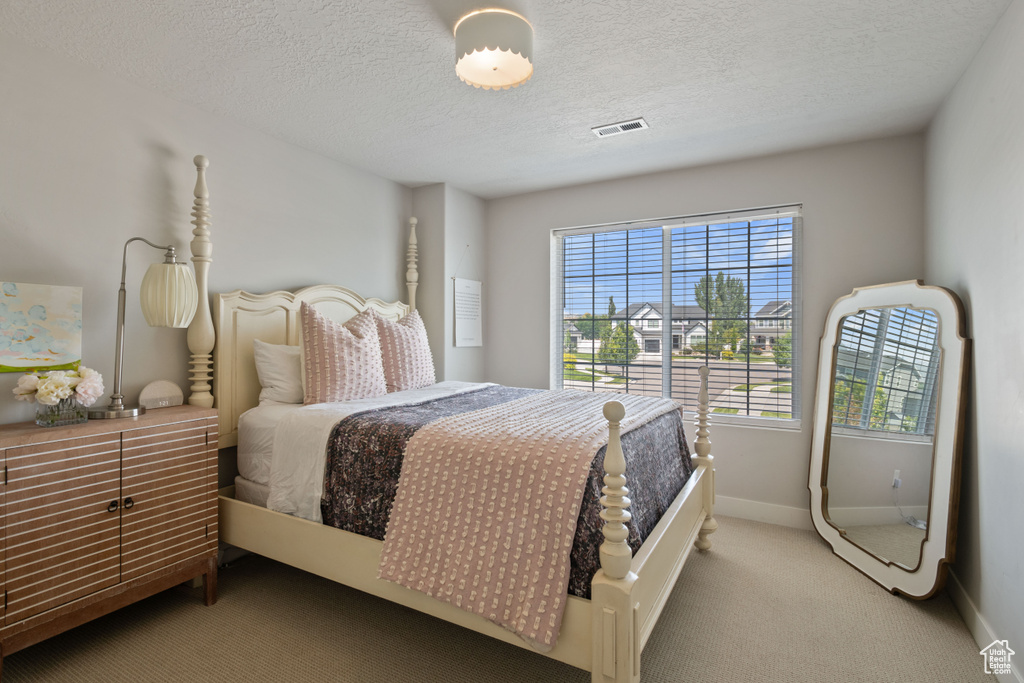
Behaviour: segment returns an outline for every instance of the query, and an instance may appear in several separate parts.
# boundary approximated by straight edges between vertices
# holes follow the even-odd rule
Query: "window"
[[[744,213],[672,219],[655,223],[631,224],[553,231],[553,329],[562,329],[563,321],[573,320],[581,331],[593,330],[592,353],[577,353],[570,370],[561,359],[562,344],[553,345],[552,386],[589,390],[666,396],[682,400],[690,410],[695,409],[699,383],[698,366],[708,363],[712,370],[710,386],[713,413],[760,418],[795,419],[799,413],[799,350],[790,331],[797,320],[798,269],[794,253],[799,244],[799,206]],[[752,333],[759,327],[776,331],[769,349],[764,346],[765,335]],[[642,338],[637,316],[653,311],[661,320],[646,319]]]
[[[929,435],[934,434],[936,379],[939,365],[938,322],[936,314],[929,309],[897,308],[871,309],[843,318],[834,362],[835,380],[832,401],[834,425],[847,429]]]

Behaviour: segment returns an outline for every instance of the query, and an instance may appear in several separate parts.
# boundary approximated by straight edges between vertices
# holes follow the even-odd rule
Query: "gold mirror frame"
[[[815,529],[839,557],[891,592],[919,599],[931,597],[944,584],[948,566],[954,560],[965,403],[965,386],[969,361],[970,341],[965,334],[965,317],[962,304],[956,295],[945,288],[925,285],[919,280],[853,289],[852,293],[837,300],[829,312],[821,340],[808,487],[811,495],[811,517]],[[879,557],[855,543],[828,517],[828,478],[833,416],[834,371],[840,327],[844,318],[869,310],[894,308],[931,309],[938,317],[938,346],[941,354],[935,389],[935,416],[931,473],[925,535],[920,552],[920,561],[912,568]]]

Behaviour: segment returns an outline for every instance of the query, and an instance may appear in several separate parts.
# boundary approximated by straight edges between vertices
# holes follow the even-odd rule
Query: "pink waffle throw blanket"
[[[544,392],[493,407],[441,419],[421,427],[407,445],[397,491],[381,555],[378,577],[422,592],[490,620],[514,632],[543,652],[555,646],[567,599],[570,554],[585,482],[594,457],[608,439],[608,427],[601,411],[608,395],[567,390]],[[627,411],[621,427],[624,433],[680,406],[674,400],[616,394]]]

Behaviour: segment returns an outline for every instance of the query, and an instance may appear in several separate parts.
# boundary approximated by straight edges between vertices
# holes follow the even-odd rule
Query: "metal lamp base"
[[[119,409],[109,408],[94,410],[90,410],[88,413],[88,419],[107,419],[136,417],[143,414],[146,410],[144,406],[136,407],[123,407]]]

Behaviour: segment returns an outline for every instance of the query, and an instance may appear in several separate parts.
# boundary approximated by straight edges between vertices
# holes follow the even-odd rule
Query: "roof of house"
[[[663,318],[663,306],[659,303],[642,302],[629,305],[626,309],[620,309],[611,317],[618,320],[631,319],[637,316],[645,307],[649,307],[656,313],[658,318]],[[672,305],[672,320],[689,320],[702,318],[706,318],[706,312],[702,307],[695,305]]]
[[[754,314],[754,318],[767,317],[778,317],[776,316],[792,317],[792,302],[788,300],[773,300],[766,304]]]
[[[698,328],[703,329],[706,333],[707,327],[703,321],[695,321],[687,327],[683,332],[688,335]]]

